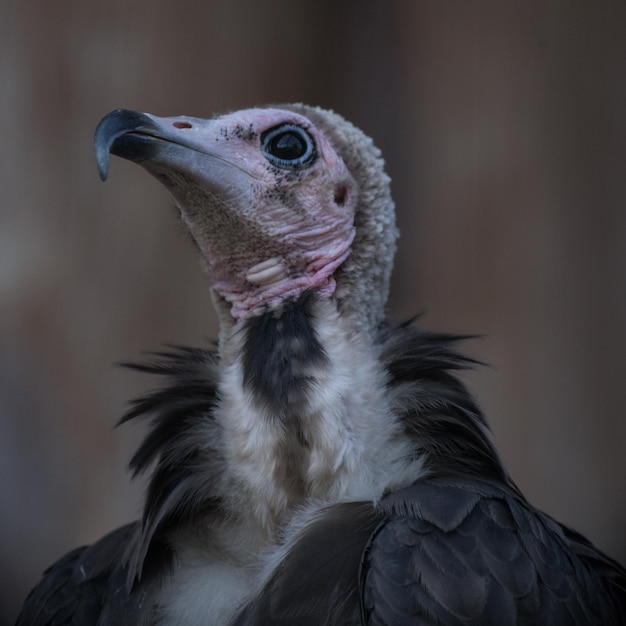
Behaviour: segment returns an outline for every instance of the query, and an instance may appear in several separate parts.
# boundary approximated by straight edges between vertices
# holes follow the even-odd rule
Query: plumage
[[[385,518],[370,546],[364,562],[363,599],[367,624],[393,624],[438,623],[463,625],[476,624],[620,624],[624,616],[617,611],[611,580],[603,581],[583,555],[588,545],[585,541],[579,553],[579,540],[547,516],[530,507],[519,494],[505,487],[471,479],[440,477],[412,485],[383,499],[380,506]]]
[[[106,179],[110,153],[138,162],[169,189],[208,270],[221,329],[216,345],[202,348],[171,347],[154,355],[151,363],[129,366],[161,378],[162,386],[132,402],[122,421],[147,419],[147,433],[130,463],[134,474],[150,473],[142,519],[107,535],[92,546],[72,551],[50,568],[25,602],[18,625],[58,624],[203,625],[348,625],[626,624],[626,571],[581,536],[531,506],[510,478],[494,446],[483,412],[456,374],[477,363],[458,351],[457,344],[468,337],[422,331],[416,320],[397,324],[384,316],[397,234],[389,183],[380,154],[364,134],[335,113],[298,104],[243,110],[207,120],[187,117],[165,118],[120,109],[104,117],[96,132],[96,155],[101,177]]]

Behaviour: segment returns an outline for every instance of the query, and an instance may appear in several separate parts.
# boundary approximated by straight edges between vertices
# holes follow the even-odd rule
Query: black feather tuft
[[[183,526],[201,517],[217,512],[221,503],[217,486],[225,466],[222,431],[214,419],[219,373],[219,359],[215,353],[206,349],[175,347],[169,352],[154,353],[156,361],[146,364],[122,364],[132,369],[165,377],[167,383],[165,387],[136,399],[119,423],[141,418],[151,419],[150,430],[130,462],[134,475],[146,471],[152,463],[156,463],[147,490],[140,537],[136,544],[135,553],[130,556],[128,583],[140,578],[154,558],[154,551],[163,552],[167,547],[166,534],[171,528]]]
[[[426,455],[427,467],[434,473],[468,475],[505,482],[514,488],[492,442],[488,426],[481,410],[456,373],[482,363],[459,352],[456,348],[457,343],[477,336],[424,331],[411,324],[412,320],[406,323],[385,326],[380,329],[379,340],[382,345],[382,361],[390,375],[390,389],[396,393],[405,433]]]
[[[146,394],[132,401],[131,407],[120,420],[120,424],[139,418],[151,417],[151,430],[131,460],[130,466],[135,475],[144,471],[175,442],[186,436],[190,429],[197,425],[199,421],[213,422],[211,412],[216,402],[219,360],[214,352],[204,349],[174,346],[172,352],[159,352],[151,353],[157,360],[150,363],[121,363],[122,366],[138,371],[166,377],[168,384],[163,388]]]

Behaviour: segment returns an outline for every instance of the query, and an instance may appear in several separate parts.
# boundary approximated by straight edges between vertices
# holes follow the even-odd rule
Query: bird
[[[390,183],[381,153],[365,133],[334,111],[297,103],[259,106],[206,118],[162,117],[120,108],[104,116],[95,130],[95,153],[101,179],[107,179],[111,154],[139,164],[166,187],[206,269],[219,324],[216,342],[203,347],[167,346],[132,368],[158,377],[160,386],[131,402],[122,422],[145,420],[147,433],[129,464],[134,474],[149,474],[142,516],[90,545],[69,552],[47,570],[24,604],[17,625],[208,625],[441,626],[626,624],[626,570],[580,534],[532,506],[510,477],[493,442],[486,417],[460,376],[478,363],[458,346],[470,336],[423,329],[419,316],[400,322],[387,319],[386,306],[398,232]]]

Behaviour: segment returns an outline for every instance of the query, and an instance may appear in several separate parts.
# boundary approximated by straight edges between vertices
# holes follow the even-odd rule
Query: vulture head
[[[334,112],[299,104],[242,110],[208,119],[188,117],[165,117],[125,110],[114,110],[98,124],[95,143],[101,178],[107,177],[109,152],[140,164],[168,188],[209,270],[218,310],[226,327],[267,311],[280,311],[283,304],[309,291],[324,299],[334,299],[341,314],[349,316],[360,330],[373,333],[383,318],[397,235],[389,183],[380,153],[367,136]]]

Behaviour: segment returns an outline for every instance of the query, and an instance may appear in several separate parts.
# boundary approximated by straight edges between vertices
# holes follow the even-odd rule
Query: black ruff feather
[[[144,395],[132,402],[129,410],[119,422],[124,423],[138,418],[150,420],[150,430],[129,464],[135,475],[144,472],[154,463],[154,468],[148,485],[141,529],[141,537],[131,558],[129,584],[141,577],[143,565],[155,541],[163,541],[163,537],[172,526],[184,526],[201,517],[218,511],[221,502],[217,485],[225,469],[221,430],[214,418],[213,412],[217,401],[217,387],[219,376],[219,359],[212,350],[186,347],[174,347],[171,351],[154,353],[155,361],[148,364],[122,364],[131,369],[164,377],[167,384],[162,388]]]
[[[459,352],[457,348],[458,343],[476,336],[424,331],[409,321],[401,324],[387,324],[380,330],[379,341],[382,345],[382,361],[390,376],[390,389],[396,390],[399,416],[407,436],[415,442],[416,448],[426,453],[425,460],[431,472],[453,473],[501,481],[514,487],[491,440],[491,435],[483,413],[470,392],[458,377],[456,373],[482,363]]]

